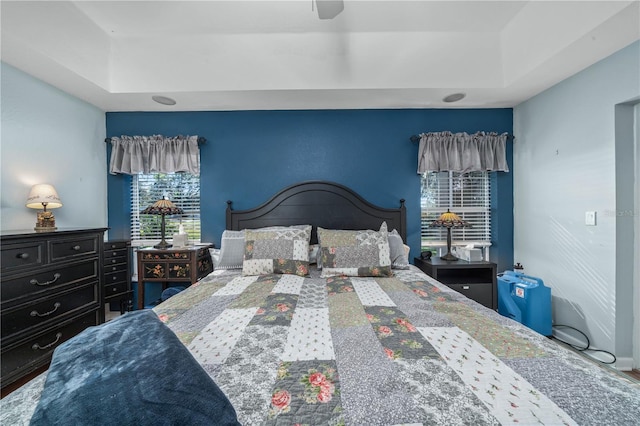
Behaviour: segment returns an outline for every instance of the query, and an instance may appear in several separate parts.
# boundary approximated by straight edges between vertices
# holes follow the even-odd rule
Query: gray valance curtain
[[[446,171],[452,171],[465,173],[475,171],[509,171],[506,159],[506,147],[507,133],[500,134],[480,132],[470,135],[466,133],[454,133],[446,131],[442,132],[424,133],[420,135],[418,159],[418,173]]]
[[[124,136],[111,138],[112,149],[110,160],[110,174],[117,174],[160,173],[186,172],[196,175],[200,173],[200,155],[198,143],[198,136],[186,136],[166,137],[159,135],[151,136]]]

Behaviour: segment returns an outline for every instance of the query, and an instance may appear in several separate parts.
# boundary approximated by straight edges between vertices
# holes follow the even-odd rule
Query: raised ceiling
[[[1,1],[2,60],[106,111],[145,111],[385,108],[471,108],[512,107],[640,38],[640,1],[344,1],[344,10],[333,19],[320,19],[311,0],[273,1]],[[176,106],[159,105],[150,98],[156,94],[176,99]],[[467,97],[451,105],[442,101],[446,94],[465,92]]]

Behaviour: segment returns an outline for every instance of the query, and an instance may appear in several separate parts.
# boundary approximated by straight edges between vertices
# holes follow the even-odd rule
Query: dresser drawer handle
[[[33,350],[45,350],[53,346],[58,343],[62,336],[62,334],[63,333],[59,332],[56,334],[56,338],[55,341],[51,342],[51,343],[44,346],[41,346],[37,343],[35,343],[32,347]]]
[[[61,303],[59,302],[55,302],[53,306],[54,306],[53,310],[40,314],[35,310],[31,311],[30,316],[35,317],[35,316],[42,317],[48,316],[54,313],[61,305]]]
[[[20,253],[16,255],[17,258],[22,259],[28,259],[29,257],[29,253],[23,252],[25,253]]]
[[[464,290],[469,290],[470,288],[470,286],[468,285],[463,285],[462,288]]]
[[[53,280],[47,281],[43,283],[41,283],[36,279],[34,279],[30,280],[30,283],[34,285],[41,286],[46,286],[55,283],[61,276],[61,274],[59,273],[55,273],[54,276]]]
[[[79,251],[81,248],[81,246],[80,245],[76,245],[71,248],[75,251]]]

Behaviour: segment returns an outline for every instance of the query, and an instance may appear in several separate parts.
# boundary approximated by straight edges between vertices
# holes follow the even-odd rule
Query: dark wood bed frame
[[[233,211],[231,201],[227,201],[226,220],[226,229],[232,230],[251,229],[279,225],[285,226],[305,224],[313,225],[311,243],[317,243],[317,226],[329,229],[370,229],[377,230],[385,220],[390,231],[395,228],[406,242],[406,211],[404,199],[400,199],[400,207],[393,209],[379,207],[368,202],[351,189],[336,183],[325,181],[308,181],[289,186],[276,194],[269,200],[256,208]]]

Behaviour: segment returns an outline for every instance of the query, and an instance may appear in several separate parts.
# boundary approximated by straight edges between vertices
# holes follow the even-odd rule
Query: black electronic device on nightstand
[[[421,251],[420,257],[422,260],[426,260],[431,259],[432,256],[432,252],[430,251],[423,251],[422,253]]]

